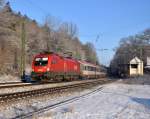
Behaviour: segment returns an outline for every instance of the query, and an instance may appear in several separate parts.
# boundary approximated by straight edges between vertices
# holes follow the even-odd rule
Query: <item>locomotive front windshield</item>
[[[34,65],[37,66],[46,66],[48,63],[48,58],[46,57],[44,58],[36,58],[35,61]]]

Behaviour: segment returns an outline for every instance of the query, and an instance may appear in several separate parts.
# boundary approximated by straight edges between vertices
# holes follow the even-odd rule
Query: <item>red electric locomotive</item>
[[[32,80],[38,81],[36,80],[43,80],[41,81],[48,80],[60,81],[65,80],[74,80],[79,78],[80,74],[80,63],[74,59],[68,58],[66,58],[54,53],[42,53],[35,56],[33,61],[32,64],[32,72],[31,74]]]

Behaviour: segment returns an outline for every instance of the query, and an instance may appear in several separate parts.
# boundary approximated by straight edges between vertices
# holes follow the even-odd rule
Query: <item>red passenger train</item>
[[[80,61],[70,58],[63,57],[55,53],[41,53],[37,55],[36,55],[33,60],[32,65],[32,74],[31,72],[32,81],[38,81],[36,80],[43,81],[47,80],[60,81],[65,81],[63,80],[70,81],[79,79],[92,78],[98,78],[103,75],[101,73],[100,75],[99,67],[95,65],[85,62]],[[91,65],[88,65],[89,64]]]

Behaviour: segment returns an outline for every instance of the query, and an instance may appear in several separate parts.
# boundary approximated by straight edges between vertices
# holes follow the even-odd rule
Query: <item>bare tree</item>
[[[95,49],[93,44],[88,42],[88,44],[87,42],[84,46],[84,48],[86,55],[87,62],[88,61],[94,63],[94,64],[98,62],[98,60]]]
[[[78,29],[76,25],[72,23],[64,22],[60,25],[60,31],[67,35],[69,38],[70,36],[70,39],[77,37],[78,33]]]
[[[46,16],[44,23],[44,27],[43,27],[45,31],[46,35],[47,50],[50,51],[55,51],[56,53],[57,46],[56,48],[57,43],[57,39],[55,37],[55,32],[57,29],[59,22],[59,20],[54,17],[50,15]]]
[[[111,62],[110,66],[114,71],[115,72],[119,72],[122,65],[123,66],[128,65],[129,61],[136,56],[140,58],[140,59],[144,61],[144,65],[146,65],[146,60],[147,56],[150,56],[149,52],[147,51],[150,50],[150,42],[149,44],[150,36],[150,29],[148,29],[143,32],[135,35],[124,38],[123,38],[120,40],[120,44],[116,51],[116,52],[112,61]]]

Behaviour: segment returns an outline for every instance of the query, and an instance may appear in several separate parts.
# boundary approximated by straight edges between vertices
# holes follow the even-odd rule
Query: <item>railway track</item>
[[[91,80],[89,81],[83,81],[79,83],[69,84],[63,86],[59,86],[46,88],[33,90],[20,92],[13,93],[1,94],[0,97],[0,105],[2,106],[8,104],[9,104],[20,101],[28,99],[36,98],[41,97],[45,95],[48,95],[58,93],[58,94],[64,92],[73,91],[77,91],[74,89],[84,89],[101,84],[110,83],[114,81],[106,80]],[[26,113],[19,115],[16,117],[14,117],[14,119],[18,118],[18,119],[22,118],[20,119],[31,117],[36,114],[44,112],[48,110],[64,104],[68,103],[72,101],[78,100],[80,98],[84,97],[84,94],[83,96],[76,98],[74,98],[66,100],[63,101],[52,105],[50,105],[47,107],[42,108],[37,110],[33,112]],[[92,93],[96,92],[96,90],[91,92],[94,92]],[[88,95],[87,93],[85,96]]]
[[[55,84],[67,83],[69,82],[48,82],[34,83],[30,83],[16,82],[9,82],[7,83],[0,83],[0,89],[9,88],[13,88],[22,87],[35,86],[40,85],[38,86],[42,85]],[[76,81],[71,81],[74,82]]]
[[[33,90],[25,91],[12,93],[0,94],[0,103],[6,103],[17,100],[29,98],[39,96],[51,94],[63,91],[65,91],[76,88],[85,88],[87,87],[96,85],[101,84],[107,83],[109,81],[103,80],[96,80],[92,81],[84,82],[80,83],[67,85],[61,86],[52,87],[48,88],[37,89]]]

